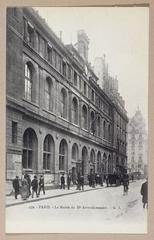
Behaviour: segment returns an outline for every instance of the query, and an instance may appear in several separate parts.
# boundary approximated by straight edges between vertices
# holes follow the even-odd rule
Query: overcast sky
[[[93,65],[95,57],[100,57],[106,54],[106,60],[109,65],[109,71],[112,76],[117,75],[119,83],[119,91],[124,99],[129,118],[133,116],[138,106],[139,106],[147,123],[148,95],[148,61],[149,27],[149,11],[148,7],[73,7],[44,7],[40,8],[36,8],[52,29],[59,37],[61,30],[62,32],[62,39],[65,44],[76,43],[77,39],[77,30],[84,29],[90,39],[89,50],[89,61]]]

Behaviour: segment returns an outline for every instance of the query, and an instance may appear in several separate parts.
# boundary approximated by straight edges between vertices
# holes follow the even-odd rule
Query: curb
[[[90,191],[99,190],[97,189],[102,189],[105,187],[100,187],[102,188],[97,188],[84,190],[80,190],[68,193],[64,193],[52,196],[45,197],[32,199],[27,201],[25,199],[25,201],[23,200],[22,202],[14,203],[6,204],[6,207],[9,207],[18,205],[25,204],[33,202],[41,201],[42,200],[55,198],[64,196],[68,195],[79,194],[77,193],[82,193]]]

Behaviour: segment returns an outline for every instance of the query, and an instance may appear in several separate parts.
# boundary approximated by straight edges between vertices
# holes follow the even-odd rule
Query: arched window
[[[104,120],[103,125],[103,137],[105,140],[106,136],[106,122]]]
[[[26,63],[25,66],[25,99],[29,101],[32,101],[32,68],[29,63]]]
[[[87,107],[84,105],[83,104],[82,111],[82,127],[85,129],[87,129]]]
[[[76,98],[74,96],[72,103],[72,121],[74,124],[78,124],[78,103]]]
[[[59,151],[59,170],[65,170],[66,166],[65,168],[66,165],[67,157],[67,144],[65,140],[64,139],[60,142]]]
[[[105,153],[103,155],[103,163],[104,169],[104,173],[108,173],[107,164],[107,157]]]
[[[97,173],[100,173],[101,171],[101,154],[102,153],[98,152],[97,157]]]
[[[95,153],[93,149],[92,148],[90,155],[90,171],[91,173],[95,173]]]
[[[78,147],[76,143],[74,143],[72,149],[72,160],[76,162],[80,159],[78,159],[79,157],[79,152]]]
[[[111,156],[109,154],[108,159],[108,173],[111,174],[112,172],[112,165]]]
[[[43,150],[43,169],[46,170],[51,170],[51,160],[53,156],[53,140],[51,136],[49,135],[47,135],[44,141]]]
[[[100,116],[98,116],[97,121],[97,132],[99,138],[101,135],[101,121]]]
[[[111,138],[111,127],[109,123],[108,128],[108,139],[110,142]]]
[[[81,170],[81,174],[83,175],[87,172],[88,164],[88,151],[86,147],[84,146],[82,150],[82,155]]]
[[[61,90],[60,97],[60,113],[61,117],[66,118],[67,118],[67,96],[66,91],[64,88]]]
[[[23,136],[23,150],[22,161],[22,165],[24,169],[32,169],[36,167],[37,153],[37,138],[35,133],[34,130],[29,128],[29,129],[26,130]]]
[[[52,80],[48,77],[47,76],[45,83],[45,106],[47,110],[52,111],[53,110],[52,99],[53,101],[52,96]]]
[[[90,118],[90,122],[91,128],[90,129],[91,133],[93,133],[94,134],[96,130],[95,116],[94,112],[92,111],[91,110]]]
[[[95,162],[95,153],[93,149],[91,151],[90,157],[90,161],[93,165]]]

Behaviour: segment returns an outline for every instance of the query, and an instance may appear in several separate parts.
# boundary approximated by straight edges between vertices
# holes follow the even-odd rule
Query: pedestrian
[[[105,178],[106,182],[106,186],[109,187],[109,178],[107,174]]]
[[[43,175],[41,175],[39,181],[39,189],[38,194],[39,196],[42,189],[44,196],[45,194],[44,181]]]
[[[91,174],[88,174],[88,177],[89,187],[93,186],[92,185],[92,179]]]
[[[60,179],[61,183],[61,189],[65,189],[65,178],[63,173]]]
[[[132,173],[131,177],[132,183],[134,180],[134,175]]]
[[[128,189],[129,181],[129,177],[127,173],[126,173],[124,174],[123,175],[123,185],[124,189],[123,187],[124,191],[124,195],[129,193],[128,192],[129,187]]]
[[[84,176],[82,174],[80,177],[80,185],[82,189],[83,191],[84,189]]]
[[[146,179],[146,181],[142,184],[140,192],[142,196],[143,207],[144,209],[146,205],[148,208],[148,179]]]
[[[95,188],[95,176],[94,172],[91,176],[92,182],[92,187]]]
[[[38,192],[37,194],[38,186],[38,181],[36,176],[34,176],[34,178],[31,183],[32,189],[32,199],[34,196],[34,192],[36,195],[37,198],[38,196]]]
[[[31,187],[31,179],[29,174],[27,174],[25,175],[28,183],[29,193],[29,197],[31,194],[31,189],[30,191]]]
[[[29,187],[28,183],[27,178],[25,175],[21,183],[22,184],[21,189],[21,196],[23,200],[27,200],[27,199],[29,196]]]
[[[77,190],[81,190],[80,175],[80,173],[78,173],[77,180]]]
[[[13,182],[12,182],[15,193],[15,199],[17,199],[17,197],[19,194],[20,187],[19,183],[19,179],[17,175],[15,179],[13,179]]]
[[[71,175],[70,172],[67,176],[67,185],[68,191],[70,189],[71,179]]]
[[[99,182],[100,186],[103,186],[103,175],[101,173],[99,176]]]

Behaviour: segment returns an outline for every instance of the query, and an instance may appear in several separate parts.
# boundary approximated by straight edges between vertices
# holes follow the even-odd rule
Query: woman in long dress
[[[23,200],[26,200],[29,196],[29,186],[28,182],[26,178],[26,177],[25,175],[22,181],[21,192],[21,196]]]

